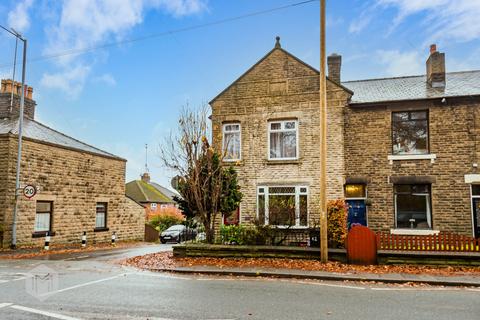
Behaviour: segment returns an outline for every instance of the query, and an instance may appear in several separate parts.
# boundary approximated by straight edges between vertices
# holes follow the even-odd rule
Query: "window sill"
[[[434,163],[436,158],[436,154],[419,154],[417,155],[388,155],[387,159],[388,159],[390,164],[393,164],[393,161],[410,160],[431,160],[431,163]]]
[[[41,232],[33,232],[32,234],[32,238],[41,238],[46,236],[47,232],[45,231]],[[55,232],[49,232],[50,237],[55,236]]]
[[[440,231],[438,230],[432,230],[412,229],[391,229],[390,232],[391,234],[398,235],[434,235],[439,234]]]
[[[102,228],[94,228],[94,230],[92,231],[97,232],[102,232],[109,231],[109,228],[108,227],[104,227]]]
[[[296,164],[296,165],[300,164],[300,160],[298,159],[277,159],[279,160],[271,159],[267,159],[266,164],[269,165],[281,165]]]
[[[289,226],[283,225],[285,226],[277,225],[266,225],[264,226],[269,226],[273,228],[280,229],[300,230],[305,230],[309,228],[308,226]]]

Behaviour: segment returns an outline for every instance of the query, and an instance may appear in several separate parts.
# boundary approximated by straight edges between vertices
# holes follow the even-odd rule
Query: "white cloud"
[[[136,26],[142,23],[145,13],[149,10],[160,10],[168,14],[178,17],[200,13],[207,9],[205,0],[64,0],[60,9],[60,14],[58,19],[46,28],[47,36],[47,44],[43,52],[48,55],[60,52],[81,50],[93,47],[112,38],[117,40],[122,38]],[[77,72],[80,70],[71,70],[71,64],[89,67],[95,63],[75,55],[66,55],[56,60],[57,66],[62,70],[55,75],[55,79],[66,78],[71,82],[75,82],[74,86],[66,85],[58,81],[52,81],[60,89],[73,89],[78,94],[83,88],[85,72]],[[106,77],[103,81],[112,84],[115,79]],[[76,73],[80,78],[74,81],[72,77]],[[52,80],[52,75],[46,75],[47,79]]]
[[[81,92],[85,84],[86,80],[90,73],[91,67],[86,65],[78,64],[77,66],[66,69],[56,73],[45,73],[42,77],[40,81],[40,85],[47,88],[54,89],[58,89],[63,91],[68,97],[73,99],[77,97]]]
[[[386,7],[393,7],[397,9],[398,13],[393,26],[399,25],[409,16],[421,13],[426,14],[425,29],[430,42],[435,41],[444,41],[451,40],[460,42],[465,41],[469,41],[480,38],[480,25],[477,20],[480,15],[480,1],[476,0],[458,0],[454,1],[446,0],[377,0],[376,5]]]
[[[362,12],[358,18],[353,20],[350,24],[349,28],[349,32],[352,33],[358,33],[368,26],[374,17],[373,9],[369,9]]]
[[[110,86],[114,86],[116,85],[116,81],[114,77],[111,74],[107,73],[100,76],[94,78],[94,82],[98,83],[102,83],[107,85]]]
[[[401,52],[397,50],[391,50],[387,51],[383,50],[378,50],[376,53],[378,60],[381,64],[385,66],[385,71],[387,76],[397,76],[416,75],[425,73],[424,67],[423,60],[421,56],[418,52],[414,51],[405,52]]]
[[[18,2],[14,9],[8,13],[8,26],[14,29],[19,32],[25,32],[29,28],[30,24],[29,10],[33,3],[33,0],[24,0],[19,2]]]

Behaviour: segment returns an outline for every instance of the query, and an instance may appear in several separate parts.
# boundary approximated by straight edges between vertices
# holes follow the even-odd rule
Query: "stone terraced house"
[[[51,243],[80,242],[83,231],[87,232],[88,243],[109,241],[114,231],[119,240],[136,239],[143,239],[145,215],[143,207],[125,196],[125,172],[126,160],[86,144],[45,126],[35,120],[35,103],[32,99],[32,91],[29,87],[25,103],[25,112],[23,132],[23,148],[21,166],[21,188],[32,184],[37,190],[37,194],[30,199],[20,195],[17,219],[17,242],[18,246],[31,245],[42,245],[47,231],[51,236]],[[12,231],[18,139],[19,109],[19,95],[21,84],[3,79],[0,94],[0,246],[9,247],[12,237]],[[12,108],[10,102],[14,90]]]
[[[327,106],[328,114],[327,199],[346,199],[349,205],[348,223],[366,225],[377,231],[388,231],[399,234],[430,234],[442,231],[452,231],[459,234],[480,237],[480,174],[478,166],[480,146],[477,142],[480,132],[480,71],[445,73],[445,54],[437,51],[433,44],[426,65],[426,75],[341,82],[341,56],[334,54],[328,57]],[[214,144],[225,151],[225,161],[235,166],[238,172],[244,198],[240,206],[240,222],[266,224],[301,229],[318,226],[320,165],[319,72],[283,49],[278,38],[274,48],[210,102]]]

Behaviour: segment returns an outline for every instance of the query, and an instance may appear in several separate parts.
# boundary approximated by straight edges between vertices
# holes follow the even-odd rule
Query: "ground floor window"
[[[95,228],[98,229],[102,228],[106,228],[107,210],[107,203],[101,202],[100,202],[96,204],[96,213]]]
[[[257,192],[257,216],[259,223],[267,225],[284,226],[308,226],[308,188],[304,186],[259,186]]]
[[[474,237],[479,238],[480,236],[480,185],[471,185],[472,204],[473,222],[474,233]]]
[[[396,228],[423,229],[432,229],[431,200],[430,185],[423,184],[413,185],[394,185]]]
[[[49,201],[36,201],[36,210],[35,221],[34,232],[51,232],[51,227],[53,207],[53,202]]]

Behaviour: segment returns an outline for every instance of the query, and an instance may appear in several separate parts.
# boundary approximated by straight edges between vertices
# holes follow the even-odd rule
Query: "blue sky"
[[[302,0],[54,0],[5,0],[0,3],[0,24],[16,28],[29,39],[27,82],[34,87],[34,96],[37,101],[37,120],[69,135],[127,159],[127,181],[138,178],[144,169],[144,144],[149,143],[149,166],[153,180],[168,185],[172,173],[161,167],[158,148],[174,127],[179,113],[183,105],[199,106],[208,102],[273,47],[275,36],[280,35],[283,48],[315,67],[319,66],[319,1],[231,22],[93,51],[80,55],[65,55],[52,59],[32,61],[38,57],[98,46],[109,43],[211,22],[295,3]],[[327,10],[327,53],[337,52],[343,56],[342,79],[346,80],[422,74],[429,44],[437,43],[439,50],[446,53],[448,71],[480,69],[480,0],[329,0]],[[7,33],[0,33],[0,77],[11,77],[14,41]]]

